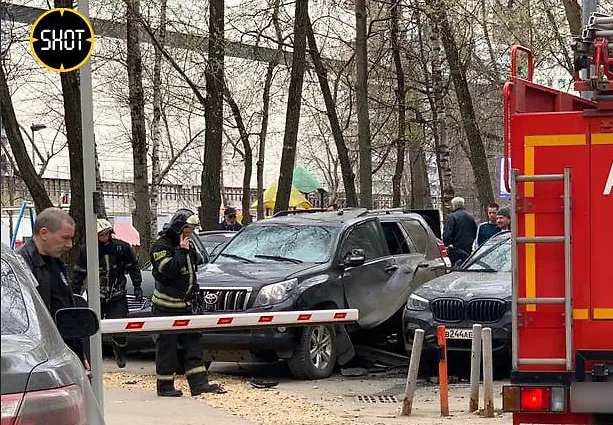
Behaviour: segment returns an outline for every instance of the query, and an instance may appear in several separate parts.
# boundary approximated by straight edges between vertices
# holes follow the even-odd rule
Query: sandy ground
[[[211,381],[221,383],[229,392],[221,395],[208,394],[196,397],[203,402],[258,425],[329,425],[337,424],[378,425],[414,424],[425,425],[445,424],[496,425],[511,425],[511,415],[499,413],[501,398],[501,383],[497,382],[494,389],[494,397],[497,411],[494,418],[484,418],[478,413],[468,413],[469,391],[467,383],[451,383],[449,393],[450,417],[441,418],[438,386],[420,380],[413,404],[413,414],[409,417],[399,416],[407,372],[402,370],[373,373],[358,377],[347,377],[336,374],[329,379],[318,381],[298,381],[291,378],[283,365],[256,365],[214,364],[210,374]],[[149,389],[155,400],[155,380],[153,360],[132,360],[126,369],[117,369],[113,362],[105,361],[105,387]],[[272,389],[256,389],[248,383],[253,376],[280,382]],[[189,397],[189,391],[185,379],[179,378],[175,384],[184,391],[184,397]],[[379,401],[374,403],[360,401],[360,396],[372,399]]]

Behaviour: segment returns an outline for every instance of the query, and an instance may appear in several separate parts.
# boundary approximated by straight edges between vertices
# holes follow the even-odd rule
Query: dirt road
[[[211,380],[223,384],[229,393],[221,395],[203,395],[198,398],[203,402],[259,425],[333,425],[337,424],[374,425],[418,424],[423,425],[453,424],[480,425],[508,425],[512,423],[510,416],[498,413],[495,418],[484,418],[467,412],[469,396],[468,383],[451,383],[449,396],[451,417],[440,418],[438,386],[423,381],[419,384],[413,406],[413,415],[409,417],[398,416],[403,396],[406,376],[404,371],[379,372],[356,377],[348,377],[338,374],[326,380],[316,381],[296,381],[291,378],[284,366],[221,364],[214,364],[210,376]],[[105,386],[117,388],[147,388],[155,400],[155,380],[153,362],[149,360],[131,360],[126,369],[120,370],[110,362],[105,362]],[[254,377],[277,381],[278,385],[270,389],[256,389],[248,382]],[[500,395],[502,383],[496,383],[494,393],[496,409],[500,409]],[[188,398],[189,393],[185,380],[180,379],[178,383]],[[184,425],[178,421],[172,425]]]

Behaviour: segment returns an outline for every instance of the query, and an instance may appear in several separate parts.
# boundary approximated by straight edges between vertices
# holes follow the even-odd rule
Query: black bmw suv
[[[437,218],[431,228],[425,219],[428,215],[399,210],[371,211],[357,208],[330,212],[289,212],[250,224],[239,233],[197,274],[201,292],[198,312],[259,312],[343,308],[355,308],[359,310],[358,324],[346,326],[320,326],[208,332],[203,334],[209,361],[253,361],[286,359],[294,377],[306,379],[328,378],[337,362],[343,364],[353,356],[352,338],[356,335],[375,330],[372,335],[385,336],[388,330],[396,332],[400,329],[402,312],[410,294],[417,286],[447,272],[450,265],[444,247],[433,231],[440,225]]]

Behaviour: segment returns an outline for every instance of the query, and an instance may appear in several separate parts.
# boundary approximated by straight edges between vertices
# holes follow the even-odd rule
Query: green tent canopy
[[[301,192],[307,194],[319,191],[324,191],[323,187],[311,172],[307,168],[299,166],[294,169],[293,176],[293,186]]]

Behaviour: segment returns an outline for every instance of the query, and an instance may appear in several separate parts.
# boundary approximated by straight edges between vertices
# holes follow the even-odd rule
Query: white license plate
[[[446,329],[446,338],[449,339],[454,339],[471,340],[473,337],[473,330],[471,329]]]

